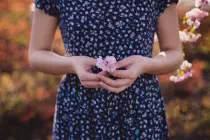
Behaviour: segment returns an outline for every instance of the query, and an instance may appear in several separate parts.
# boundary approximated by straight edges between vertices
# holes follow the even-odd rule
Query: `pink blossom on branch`
[[[179,31],[180,39],[181,41],[187,43],[185,42],[193,43],[197,41],[201,36],[202,35],[198,33],[196,34],[195,34],[191,32]]]
[[[189,42],[190,38],[188,34],[187,33],[183,31],[179,31],[180,40],[183,42]]]
[[[186,60],[184,61],[183,62],[180,67],[180,69],[177,69],[175,73],[175,75],[171,76],[170,77],[170,81],[175,82],[175,83],[178,82],[185,80],[187,78],[192,77],[194,71],[192,69],[191,71],[192,64],[190,63]]]
[[[200,21],[198,20],[194,20],[194,21],[190,18],[189,17],[186,21],[187,24],[191,26],[193,26],[197,29],[200,25]]]
[[[197,41],[201,36],[201,34],[197,33],[199,34],[195,34],[191,32],[189,33],[190,37],[190,41],[189,42],[193,43]]]
[[[182,71],[183,70],[190,69],[192,66],[191,62],[190,64],[186,59],[185,62],[184,60],[180,67]]]
[[[209,15],[209,13],[205,11],[204,12],[204,8],[210,7],[210,0],[194,0],[195,2],[195,7],[197,8],[194,8],[188,12],[186,12],[186,14],[184,18],[183,19],[183,23],[188,25],[189,26],[182,31],[179,31],[180,40],[185,43],[193,43],[197,41],[201,36],[201,34],[196,32],[195,29],[196,29],[200,26],[201,22],[204,18],[205,17]],[[170,80],[174,82],[179,82],[189,77],[192,77],[193,73],[193,70],[191,70],[192,64],[185,60],[181,65],[179,69],[177,69],[173,76],[170,77]],[[158,38],[156,34],[155,33],[154,39],[154,43],[158,42]],[[183,51],[183,56],[185,56],[184,52]]]
[[[204,17],[209,15],[209,13],[198,8],[193,8],[193,9],[188,12],[187,12],[185,17],[186,19],[186,23],[191,26],[192,26],[196,29],[200,26],[200,22]]]
[[[188,43],[193,43],[197,41],[201,36],[201,34],[197,33],[196,34],[191,32],[183,31],[179,31],[179,34],[181,42]],[[154,36],[154,43],[157,43],[158,41],[156,33]]]
[[[186,13],[186,15],[187,17],[192,19],[196,19],[200,21],[206,16],[208,16],[209,13],[198,8],[193,8],[193,9]]]
[[[195,7],[201,8],[205,8],[210,6],[210,0],[195,0]]]
[[[190,77],[192,77],[194,71],[192,70],[190,70],[186,72],[182,75],[181,75],[173,76],[175,75],[170,76],[170,81],[175,82],[175,83],[180,82]]]

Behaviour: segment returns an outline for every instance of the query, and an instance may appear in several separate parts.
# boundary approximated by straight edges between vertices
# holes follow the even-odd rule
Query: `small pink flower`
[[[96,66],[100,68],[104,71],[106,71],[107,64],[106,61],[103,60],[101,56],[98,57],[100,58],[97,58]]]
[[[173,76],[175,75],[170,76],[170,81],[175,82],[175,83],[180,82],[188,78],[193,76],[193,72],[195,71],[192,70],[188,70],[190,71],[185,71],[183,75],[181,76],[182,75],[177,75]]]
[[[111,56],[106,56],[105,61],[107,61],[108,64],[115,64],[117,62],[115,57]]]
[[[197,33],[199,34],[195,34],[191,32],[189,34],[191,38],[190,42],[192,42],[192,43],[197,41],[201,36],[201,34]]]
[[[190,41],[190,37],[187,33],[183,31],[179,31],[180,39],[182,42],[189,42]]]
[[[210,0],[195,0],[195,6],[197,7],[206,8],[204,7],[209,7],[210,5]]]
[[[99,66],[103,63],[103,60],[101,56],[98,57],[100,58],[97,58],[96,66],[100,67]]]
[[[193,9],[186,13],[186,16],[192,20],[194,21],[195,20],[201,21],[204,17],[209,15],[209,13],[198,8],[193,8]]]
[[[179,31],[180,39],[182,42],[186,42],[193,43],[197,41],[201,36],[201,34],[197,33],[198,34],[191,33],[193,32],[189,32]]]
[[[111,56],[106,56],[105,60],[104,61],[100,55],[99,58],[97,58],[96,66],[99,68],[100,68],[104,71],[110,72],[114,72],[116,70],[116,66],[115,63],[117,62],[115,57]]]

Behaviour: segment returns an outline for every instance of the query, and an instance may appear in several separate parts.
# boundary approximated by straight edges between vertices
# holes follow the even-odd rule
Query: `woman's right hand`
[[[94,66],[96,66],[96,61],[98,61],[94,58],[86,56],[72,56],[72,60],[73,70],[76,75],[77,73],[78,78],[79,78],[82,85],[87,88],[101,88],[100,84],[100,80],[97,75],[97,74],[92,72],[91,69]],[[107,74],[107,73],[102,71],[103,72],[97,73],[104,76],[108,75]]]

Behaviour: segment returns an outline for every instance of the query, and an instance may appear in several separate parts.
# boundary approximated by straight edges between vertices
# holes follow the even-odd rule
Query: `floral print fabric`
[[[168,139],[169,135],[165,114],[164,101],[162,96],[161,89],[156,76],[151,74],[141,74],[130,87],[118,94],[115,94],[102,88],[89,89],[84,87],[80,82],[76,74],[67,74],[63,76],[58,89],[53,126],[53,140],[75,140],[79,139],[90,140],[130,140],[163,140]],[[62,35],[66,56],[87,56],[97,58],[101,55],[104,59],[107,56],[114,56],[119,61],[126,57],[133,55],[141,55],[147,57],[152,57],[153,42],[158,18],[163,12],[165,8],[173,2],[177,4],[178,0],[35,0],[35,6],[47,14],[58,18],[59,27]],[[95,73],[102,71],[95,66],[91,69]]]

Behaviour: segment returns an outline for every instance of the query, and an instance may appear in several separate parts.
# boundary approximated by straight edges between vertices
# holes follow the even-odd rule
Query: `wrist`
[[[75,61],[74,56],[69,56],[71,57],[65,57],[65,60],[67,64],[67,68],[68,70],[67,69],[68,73],[75,74],[76,74],[75,65]]]
[[[153,59],[149,57],[143,57],[143,72],[141,73],[145,73],[149,74],[149,72],[152,66],[152,63]]]

